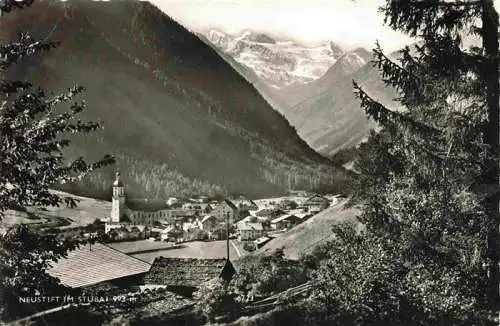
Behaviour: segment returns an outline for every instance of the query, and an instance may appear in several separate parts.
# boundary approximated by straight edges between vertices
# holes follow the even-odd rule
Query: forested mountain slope
[[[287,188],[313,188],[321,184],[335,184],[340,187],[345,172],[331,167],[330,163],[311,149],[296,133],[289,123],[266,102],[255,89],[210,47],[150,3],[138,1],[66,1],[38,1],[31,8],[8,15],[0,21],[0,37],[3,41],[15,38],[19,31],[29,30],[36,38],[48,38],[62,42],[60,47],[26,62],[8,71],[11,76],[29,80],[49,91],[60,92],[77,83],[87,88],[84,97],[89,106],[83,118],[103,120],[104,130],[90,137],[76,139],[69,156],[98,157],[104,153],[115,154],[130,196],[158,198],[170,195],[186,195],[194,193],[214,194],[228,192],[257,196],[280,192]],[[63,188],[83,195],[108,196],[113,167],[96,174],[77,185],[67,185]]]

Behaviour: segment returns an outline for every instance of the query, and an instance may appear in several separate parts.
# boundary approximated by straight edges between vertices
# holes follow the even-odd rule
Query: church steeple
[[[123,187],[123,184],[120,179],[120,174],[119,170],[116,170],[115,176],[115,180],[113,184],[114,187]]]
[[[117,170],[115,174],[115,180],[113,183],[112,205],[111,214],[111,222],[120,222],[122,217],[125,212],[125,201],[124,186],[120,178],[120,172]]]

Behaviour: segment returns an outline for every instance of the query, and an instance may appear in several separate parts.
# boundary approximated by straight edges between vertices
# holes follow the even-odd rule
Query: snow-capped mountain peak
[[[336,44],[330,41],[324,42],[318,45],[312,46],[301,45],[289,40],[280,40],[264,33],[246,30],[237,35],[232,35],[216,30],[205,31],[205,36],[217,47],[230,55],[237,61],[253,70],[266,84],[279,89],[294,84],[308,83],[319,78],[342,56],[344,51]]]

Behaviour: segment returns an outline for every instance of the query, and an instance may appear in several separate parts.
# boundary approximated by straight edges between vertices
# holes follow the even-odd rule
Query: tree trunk
[[[484,76],[486,83],[486,90],[488,114],[488,123],[485,132],[485,141],[490,146],[490,150],[495,159],[493,164],[489,168],[487,172],[485,181],[492,189],[496,189],[499,185],[499,176],[498,157],[500,144],[499,139],[500,135],[499,130],[500,115],[499,104],[499,67],[498,14],[495,10],[493,0],[483,0],[482,21],[482,26],[483,46],[485,51],[486,61],[485,65]],[[499,196],[496,191],[495,194],[487,199],[486,207],[491,217],[491,227],[488,239],[488,254],[490,261],[488,273],[489,277],[489,288],[488,298],[492,309],[496,311],[500,311],[500,294],[499,255],[499,234],[500,230],[499,215]]]

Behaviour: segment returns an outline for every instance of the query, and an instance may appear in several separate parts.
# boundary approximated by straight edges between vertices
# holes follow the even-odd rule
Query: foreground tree
[[[343,229],[337,231],[338,240],[333,243],[327,258],[321,265],[315,279],[317,286],[316,294],[332,309],[338,309],[347,316],[358,316],[350,323],[367,324],[382,322],[397,324],[474,324],[489,323],[498,309],[498,117],[498,17],[491,0],[465,1],[411,0],[407,1],[388,1],[382,8],[387,23],[394,29],[419,38],[422,42],[399,52],[399,63],[384,54],[379,46],[374,50],[375,60],[382,74],[383,81],[401,93],[399,101],[404,109],[397,111],[380,104],[354,82],[354,87],[367,114],[383,127],[381,133],[373,133],[367,142],[360,147],[360,157],[355,170],[360,172],[359,183],[351,204],[363,204],[361,219],[367,231],[360,236]],[[482,39],[482,46],[463,50],[462,37],[478,37]],[[347,279],[352,281],[348,287],[341,283]],[[341,255],[352,257],[346,261]]]
[[[88,165],[81,157],[69,163],[64,154],[64,149],[72,143],[66,136],[70,134],[88,133],[99,129],[99,123],[81,121],[78,116],[85,108],[85,102],[74,102],[76,96],[84,90],[76,85],[60,96],[48,97],[40,88],[36,89],[28,82],[1,79],[0,85],[0,216],[5,210],[25,208],[29,206],[57,206],[61,204],[76,205],[76,201],[72,198],[59,195],[50,191],[51,187],[61,183],[77,181],[93,170],[113,162],[113,157],[107,156],[97,162]],[[27,311],[19,306],[19,297],[39,295],[56,295],[60,286],[57,280],[47,275],[46,271],[50,264],[62,257],[77,244],[73,241],[43,237],[24,225],[13,227],[0,237],[0,286],[2,318],[12,318]],[[10,44],[0,45],[0,70],[5,77],[6,69],[25,58],[56,47],[58,43],[47,41],[35,41],[27,34],[21,34],[18,40]],[[3,0],[0,4],[0,13],[4,14],[31,5],[33,1]],[[58,104],[71,103],[70,110],[61,110]]]

